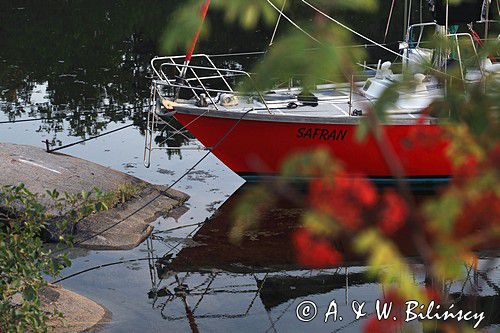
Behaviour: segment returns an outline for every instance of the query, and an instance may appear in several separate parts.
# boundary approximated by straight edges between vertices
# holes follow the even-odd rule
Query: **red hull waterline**
[[[355,136],[356,124],[328,124],[255,120],[242,119],[236,127],[237,119],[194,115],[177,112],[174,117],[206,147],[213,147],[233,128],[224,140],[213,150],[213,154],[232,170],[245,178],[279,174],[281,166],[292,154],[309,151],[320,148],[327,148],[337,159],[341,160],[349,173],[366,175],[382,182],[392,180],[392,175],[373,136],[361,143],[357,142]],[[410,133],[418,126],[438,126],[412,124],[396,125],[384,125],[386,134],[405,170],[407,179],[420,183],[432,183],[448,181],[451,169],[450,163],[446,155],[447,142],[441,142],[430,145],[410,144]]]

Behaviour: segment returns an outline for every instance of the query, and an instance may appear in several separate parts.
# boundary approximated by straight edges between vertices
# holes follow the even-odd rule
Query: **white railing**
[[[461,78],[465,81],[465,71],[462,52],[461,47],[459,41],[465,38],[469,42],[477,61],[478,68],[482,75],[484,75],[483,69],[477,52],[477,48],[474,39],[470,33],[456,33],[452,34],[446,34],[446,37],[453,41],[451,47],[455,49],[457,53],[458,59],[456,59],[460,67],[461,74]],[[422,37],[424,28],[428,27],[437,26],[436,22],[429,22],[427,23],[420,23],[411,25],[408,30],[406,37],[404,48],[410,50],[414,50],[419,49],[422,43]],[[419,35],[417,40],[412,40],[412,37],[416,35],[414,32],[418,30],[420,29]],[[408,65],[408,58],[405,64]]]
[[[269,113],[271,112],[262,92],[257,89],[253,78],[251,74],[242,70],[222,68],[216,66],[211,57],[205,54],[197,54],[192,56],[192,61],[189,65],[184,63],[184,56],[161,57],[157,57],[151,60],[151,65],[156,79],[155,84],[162,85],[177,89],[186,89],[191,91],[196,98],[200,98],[199,93],[202,92],[206,94],[214,108],[218,110],[218,105],[213,99],[211,93],[221,94],[225,93],[243,95],[241,92],[236,92],[227,79],[238,77],[246,77],[253,86],[254,90],[258,97]],[[208,65],[192,65],[197,60],[207,61]],[[192,75],[183,78],[178,77],[182,73],[187,73]],[[167,70],[174,68],[174,74]],[[208,85],[208,80],[212,83]],[[216,82],[218,87],[214,87]]]

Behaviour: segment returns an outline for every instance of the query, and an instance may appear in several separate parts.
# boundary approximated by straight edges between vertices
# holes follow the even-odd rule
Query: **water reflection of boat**
[[[347,270],[342,269],[330,274],[324,273],[310,276],[306,275],[293,276],[289,275],[279,275],[268,277],[265,279],[257,279],[257,286],[260,290],[259,294],[262,302],[268,311],[281,304],[286,303],[291,300],[313,295],[326,294],[335,290],[344,289],[347,291],[349,287],[358,286],[366,284],[375,283],[375,279],[371,278],[364,272],[358,272],[348,273]]]
[[[383,289],[374,279],[366,274],[366,268],[359,262],[348,262],[341,267],[334,267],[321,270],[309,270],[296,264],[289,236],[300,224],[300,215],[304,208],[285,200],[277,202],[274,209],[264,215],[258,232],[246,234],[240,245],[232,244],[228,238],[228,231],[231,226],[231,214],[234,207],[248,188],[247,184],[224,203],[215,216],[198,229],[192,240],[174,255],[170,255],[151,264],[153,281],[149,296],[153,302],[153,306],[169,322],[186,322],[193,332],[217,319],[217,328],[244,324],[259,331],[274,328],[293,332],[300,323],[295,316],[295,308],[302,300],[312,300],[320,306],[327,306],[333,298],[339,305],[339,310],[345,317],[344,322],[332,323],[329,330],[345,329],[355,331],[360,329],[364,323],[352,319],[350,305],[351,300],[365,301],[370,305],[383,296]],[[485,312],[487,317],[485,325],[492,325],[499,322],[499,314],[492,306],[499,301],[499,288],[496,284],[498,273],[494,272],[490,281],[480,274],[474,274],[471,269],[465,280],[447,284],[447,288],[460,305],[465,307],[472,306]],[[421,266],[415,274],[415,283],[426,284],[426,268]],[[324,330],[322,319],[318,319],[309,325],[308,330]],[[406,236],[401,236],[400,244],[409,243]],[[419,266],[416,259],[414,265]]]
[[[155,108],[151,109],[149,127],[154,129],[155,117],[164,114],[161,105],[208,148],[231,169],[247,179],[278,174],[282,164],[291,154],[319,148],[326,148],[337,158],[342,161],[349,172],[366,175],[382,181],[390,180],[391,176],[387,152],[373,136],[361,144],[355,138],[356,127],[386,90],[396,82],[401,82],[404,75],[393,73],[390,62],[380,63],[359,76],[344,84],[323,83],[305,93],[303,88],[291,86],[264,92],[256,91],[250,95],[235,91],[234,85],[238,77],[252,77],[245,71],[215,66],[215,58],[202,54],[191,58],[180,56],[154,58],[151,63],[155,76],[153,83]],[[432,101],[444,95],[444,89],[432,73],[436,71],[446,76],[447,51],[426,49],[420,41],[413,40],[413,36],[422,32],[425,27],[434,26],[436,31],[453,40],[467,39],[472,49],[476,50],[475,41],[470,33],[451,33],[444,28],[449,26],[439,20],[441,12],[449,9],[436,6],[436,22],[417,24],[410,27],[401,54],[360,34],[357,36],[403,59],[403,72],[414,74],[415,85],[410,89],[398,88],[396,101],[387,109],[388,116],[384,123],[385,134],[394,152],[399,158],[410,182],[445,182],[450,174],[450,164],[445,152],[447,141],[437,141],[431,147],[409,143],[411,135],[422,128],[435,128],[440,121],[424,111]],[[489,71],[489,67],[479,60],[467,69],[462,62],[463,50],[457,47],[458,56],[457,60],[462,70],[460,79],[466,82],[476,81]],[[453,24],[469,23],[480,19],[484,0],[478,0],[467,10],[451,10]],[[351,31],[352,30],[303,0],[305,4],[314,9],[317,13]],[[179,91],[188,91],[193,98],[179,99]],[[433,60],[436,67],[425,67]],[[146,151],[151,151],[151,146],[147,144]]]
[[[208,272],[216,270],[222,270],[234,273],[244,273],[267,272],[285,270],[299,270],[304,268],[297,264],[294,248],[291,239],[292,234],[301,226],[301,217],[306,207],[297,206],[297,202],[292,202],[284,198],[278,199],[271,209],[262,212],[258,230],[249,231],[243,235],[241,242],[237,244],[230,241],[229,236],[233,223],[233,210],[252,185],[245,185],[232,195],[207,222],[203,224],[192,238],[193,245],[185,247],[180,250],[171,264],[170,269],[183,272],[204,270]],[[361,259],[346,247],[340,239],[335,245],[353,265]]]
[[[301,269],[305,269],[297,264],[294,248],[291,239],[293,234],[302,224],[302,215],[307,208],[303,206],[298,206],[296,201],[291,201],[287,198],[277,197],[273,207],[261,213],[258,230],[249,231],[243,235],[241,242],[237,244],[230,241],[229,236],[233,223],[233,212],[237,204],[241,202],[246,191],[251,189],[253,185],[244,185],[229,198],[224,203],[210,219],[202,225],[192,238],[192,245],[182,248],[177,254],[170,267],[173,270],[186,272],[193,271],[207,271],[222,270],[235,273],[249,273]],[[404,256],[413,258],[418,263],[418,252],[412,241],[413,225],[406,225],[393,235],[392,240]],[[348,235],[343,235],[341,239],[335,240],[334,245],[344,258],[344,266],[355,266],[365,260],[349,247],[350,240]],[[498,248],[492,241],[475,250],[484,253]],[[431,193],[415,193],[419,202],[427,199]],[[296,192],[300,196],[305,194],[301,192]]]

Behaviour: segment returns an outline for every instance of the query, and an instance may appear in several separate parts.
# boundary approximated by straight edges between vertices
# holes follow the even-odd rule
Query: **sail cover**
[[[484,7],[490,4],[490,0],[463,0],[457,4],[451,4],[453,1],[448,0],[449,4],[448,19],[448,25],[466,24],[471,22],[475,22],[485,18]],[[429,2],[430,8],[434,15],[434,18],[439,25],[446,25],[446,0],[428,0]]]

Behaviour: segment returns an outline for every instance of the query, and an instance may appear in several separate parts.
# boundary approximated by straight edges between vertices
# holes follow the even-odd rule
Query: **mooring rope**
[[[209,109],[208,109],[196,117],[181,128],[179,129],[174,129],[176,130],[172,133],[165,139],[158,143],[157,144],[157,145],[161,145],[167,143],[167,141],[171,140],[175,135],[180,134],[186,136],[181,132],[188,129],[186,128],[191,125],[204,116],[211,110]]]
[[[134,262],[144,261],[152,258],[150,257],[146,257],[144,258],[139,258],[126,260],[116,261],[104,264],[96,265],[76,272],[53,281],[51,283],[55,284],[91,271],[112,266],[122,264]],[[199,230],[203,224],[207,222],[208,218],[203,222],[176,227],[161,231],[164,232],[168,232],[176,230],[196,226],[190,233],[188,233],[187,237],[190,237],[194,232]],[[184,240],[180,240],[165,253],[164,252],[163,257],[164,257],[173,252]],[[154,235],[151,236],[155,237]]]
[[[79,275],[95,270],[103,268],[122,264],[143,261],[150,259],[149,257],[145,258],[140,258],[124,260],[103,264],[95,266],[79,271],[56,280],[49,283],[54,284],[59,283],[66,280]]]
[[[141,105],[143,106],[138,106],[127,108],[122,107],[118,108],[115,108],[107,110],[102,108],[100,108],[101,111],[92,110],[88,110],[80,112],[75,113],[75,111],[71,114],[65,114],[55,115],[52,117],[44,117],[24,119],[1,121],[0,120],[0,124],[9,124],[27,122],[37,121],[50,120],[64,120],[73,115],[97,114],[102,114],[114,112],[118,111],[123,112],[150,107],[150,105]]]
[[[233,131],[250,112],[254,110],[253,107],[247,111],[243,113],[241,117],[237,119],[236,123],[227,131],[215,145],[211,148],[192,166],[176,180],[171,184],[164,190],[160,191],[158,195],[157,195],[129,214],[123,218],[111,225],[98,232],[87,237],[83,239],[79,240],[72,244],[72,246],[76,246],[83,243],[88,241],[108,231],[117,226],[144,209],[154,202],[162,196],[168,196],[167,192],[180,182],[181,180],[189,174],[203,161],[209,156],[211,152],[224,142],[227,138]],[[65,247],[56,251],[50,254],[53,256],[66,250],[70,248],[70,246]]]
[[[126,125],[116,129],[94,136],[84,139],[68,144],[52,149],[49,148],[49,141],[47,140],[45,141],[46,145],[46,152],[51,153],[64,149],[83,143],[102,137],[111,134],[125,129],[137,125],[133,123],[130,124]],[[108,122],[108,125],[109,124],[115,121],[110,121],[112,122]]]
[[[36,118],[22,119],[16,120],[0,121],[0,124],[8,124],[19,123],[37,121],[48,120],[52,120],[63,119],[63,117],[39,117],[41,118]]]

